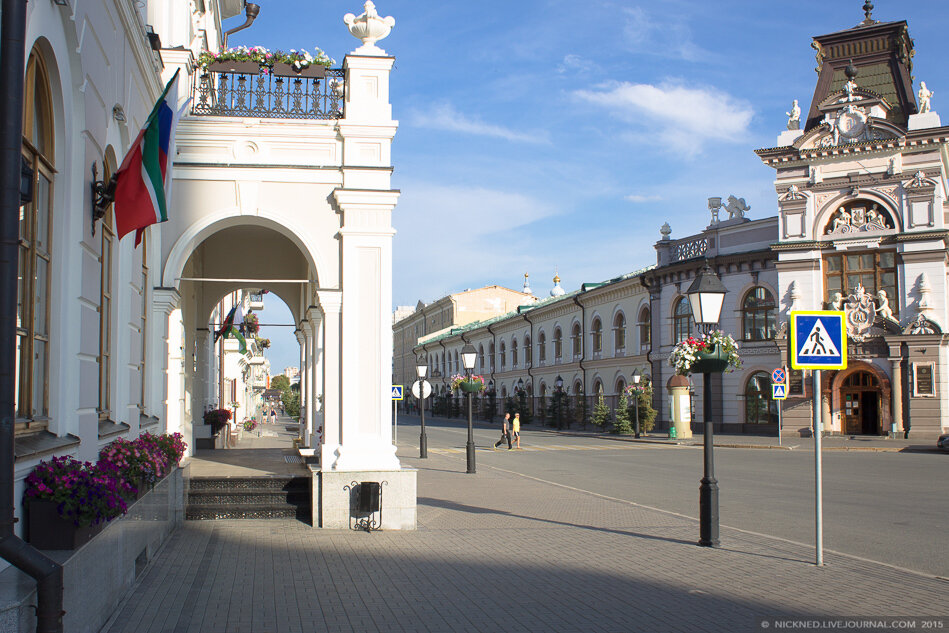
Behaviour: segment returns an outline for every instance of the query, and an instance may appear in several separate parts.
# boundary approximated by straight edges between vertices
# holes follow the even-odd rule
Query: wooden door
[[[848,434],[862,434],[862,418],[861,395],[861,391],[846,391],[841,393],[842,402],[843,428],[843,433]]]

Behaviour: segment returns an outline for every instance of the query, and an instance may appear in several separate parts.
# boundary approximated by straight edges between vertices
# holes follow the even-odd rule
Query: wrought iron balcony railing
[[[344,71],[340,69],[326,69],[323,77],[282,75],[271,72],[226,72],[204,71],[200,69],[193,74],[192,99],[192,115],[299,119],[317,119],[328,120],[344,118]]]

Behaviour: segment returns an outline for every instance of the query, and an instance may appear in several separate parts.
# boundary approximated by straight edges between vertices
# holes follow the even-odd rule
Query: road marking
[[[519,449],[512,449],[524,452],[568,451],[637,450],[655,448],[654,446],[634,445],[621,445],[587,446],[549,445],[541,445],[523,446]],[[440,454],[457,454],[466,452],[466,447],[452,447],[436,448],[428,447],[429,452]],[[505,447],[494,449],[490,446],[476,446],[476,450],[481,451],[485,451],[496,450],[500,452],[510,450]]]

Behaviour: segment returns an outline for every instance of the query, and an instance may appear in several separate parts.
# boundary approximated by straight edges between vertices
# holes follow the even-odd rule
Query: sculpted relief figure
[[[837,211],[834,218],[832,227],[827,233],[849,232],[851,225],[851,217],[849,212],[841,206]]]
[[[800,124],[801,110],[798,104],[798,100],[793,100],[791,111],[785,113],[788,117],[787,128],[789,130],[796,130],[800,129]]]
[[[877,294],[879,305],[875,310],[876,314],[885,319],[895,321],[894,315],[892,309],[889,307],[887,295],[885,290],[880,290]]]
[[[920,82],[920,90],[918,91],[919,107],[919,113],[927,113],[931,111],[931,97],[933,96],[934,92],[927,89],[925,82]]]
[[[733,195],[729,195],[728,202],[725,208],[729,215],[729,219],[738,218],[743,218],[745,213],[750,209],[743,198],[737,198]]]

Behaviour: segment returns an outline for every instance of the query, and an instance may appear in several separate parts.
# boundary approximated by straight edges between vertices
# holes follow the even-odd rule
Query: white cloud
[[[654,21],[641,7],[624,8],[623,33],[628,50],[659,56],[678,58],[690,61],[706,60],[712,56],[710,52],[703,49],[693,42],[691,29],[681,21],[671,20],[667,14],[663,16],[664,22]]]
[[[413,113],[412,123],[418,127],[443,130],[468,134],[504,139],[509,141],[539,144],[550,144],[548,132],[523,132],[484,122],[478,119],[469,117],[459,112],[450,104],[444,103],[434,105],[429,112],[421,112],[417,111]]]
[[[589,103],[604,107],[620,119],[629,123],[635,128],[624,132],[639,138],[643,131],[656,133],[660,140],[675,149],[690,155],[698,153],[707,142],[714,141],[727,143],[744,142],[753,113],[751,105],[715,89],[702,87],[687,87],[679,83],[665,82],[658,85],[610,82],[589,90],[574,91],[574,96]]]
[[[578,55],[572,54],[566,54],[556,71],[561,74],[588,73],[596,71],[600,68],[595,63]]]
[[[628,194],[630,195],[624,196],[625,200],[635,203],[649,202],[662,200],[662,196],[656,195]]]

